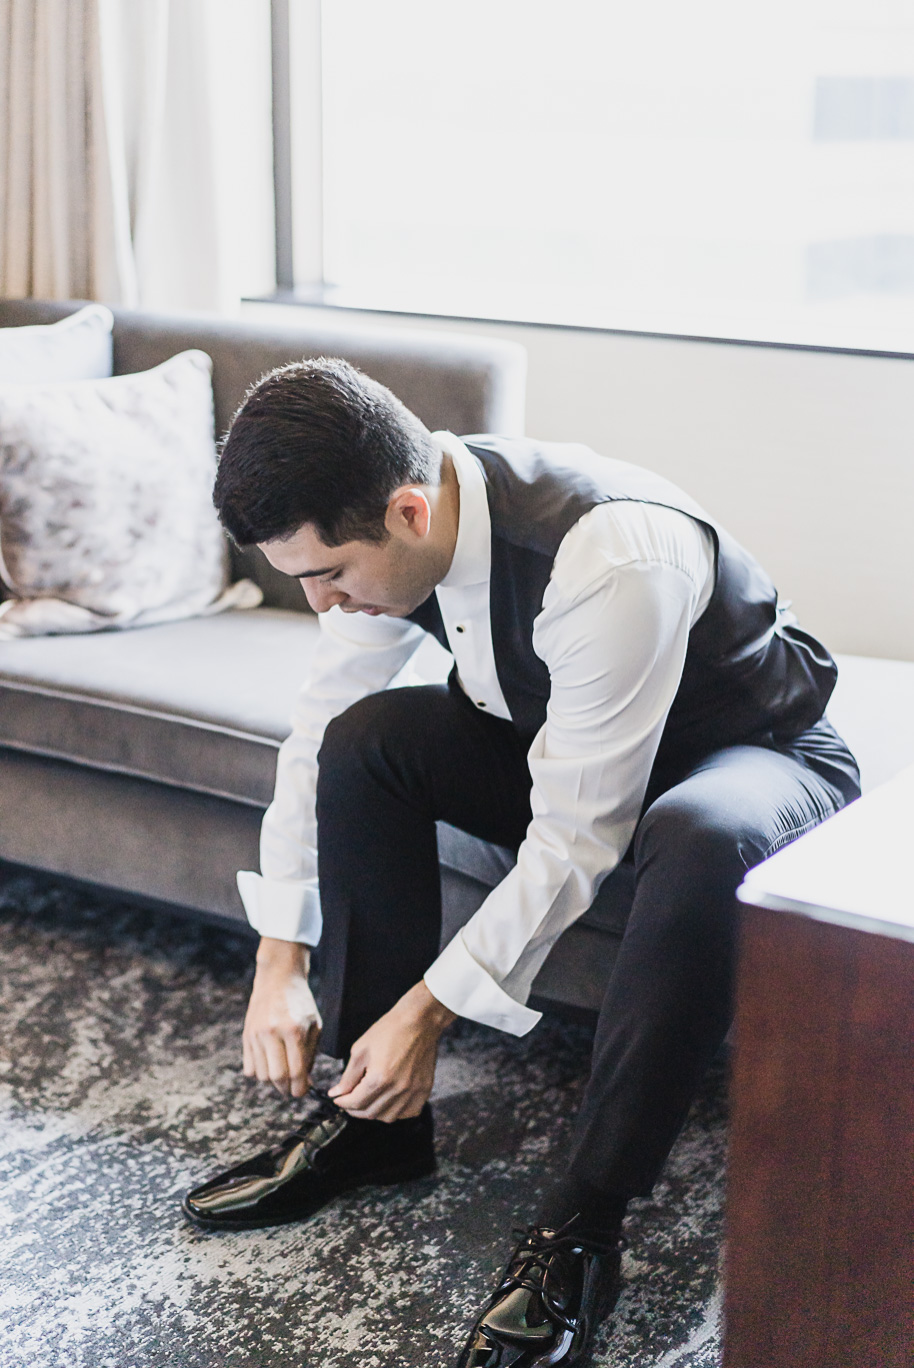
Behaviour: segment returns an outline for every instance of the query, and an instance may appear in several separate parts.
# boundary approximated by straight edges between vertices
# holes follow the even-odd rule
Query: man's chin
[[[379,607],[374,605],[358,610],[370,616],[386,616],[399,619],[406,618],[417,609],[424,600],[421,600],[417,603],[411,603],[404,605]]]
[[[406,618],[418,608],[425,600],[424,598],[414,603],[387,606],[369,605],[361,605],[357,607],[348,606],[343,608],[343,612],[352,614],[359,613],[369,616],[386,616],[399,619]]]

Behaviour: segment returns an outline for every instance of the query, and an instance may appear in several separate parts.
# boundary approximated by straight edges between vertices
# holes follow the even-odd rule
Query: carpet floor
[[[302,1226],[207,1236],[184,1221],[178,1206],[183,1189],[274,1141],[295,1123],[300,1109],[240,1074],[240,1028],[252,974],[253,943],[241,933],[104,899],[44,879],[17,877],[0,886],[0,1365],[4,1368],[391,1368],[452,1368],[460,1341],[513,1244],[510,1228],[528,1223],[543,1188],[560,1167],[570,1122],[587,1073],[589,1034],[585,1026],[549,1018],[522,1041],[462,1021],[444,1040],[434,1093],[440,1167],[435,1176],[401,1188],[351,1193]],[[595,1368],[715,1368],[719,1361],[719,1272],[726,1114],[723,1069],[711,1073],[652,1199],[635,1204],[627,1222],[623,1296],[596,1342]]]

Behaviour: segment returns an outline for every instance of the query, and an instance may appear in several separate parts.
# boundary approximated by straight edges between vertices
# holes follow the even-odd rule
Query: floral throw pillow
[[[0,606],[0,639],[146,625],[260,602],[260,591],[247,580],[229,587],[227,545],[210,499],[216,464],[210,358],[200,351],[187,351],[144,373],[65,383],[0,384],[0,574],[9,596]]]

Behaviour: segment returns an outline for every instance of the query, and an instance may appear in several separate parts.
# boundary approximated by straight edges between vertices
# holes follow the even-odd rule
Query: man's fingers
[[[250,1031],[244,1033],[242,1042],[243,1068],[246,1076],[255,1077],[262,1082],[272,1082],[284,1095],[303,1096],[310,1082],[310,1074],[320,1037],[320,1028],[313,1021],[307,1029],[293,1028],[280,1035],[276,1030]]]
[[[328,1095],[338,1101],[342,1095],[350,1093],[363,1077],[365,1073],[365,1064],[351,1055],[343,1073],[337,1083],[328,1090]]]
[[[266,1054],[261,1043],[256,1036],[251,1039],[251,1049],[253,1069],[253,1075],[259,1082],[269,1082],[269,1066]]]
[[[305,1085],[310,1087],[311,1075],[321,1036],[321,1025],[317,1022],[309,1030],[303,1044]]]
[[[346,1106],[347,1114],[357,1119],[378,1120],[387,1123],[410,1117],[415,1117],[420,1114],[425,1099],[412,1092],[402,1092],[395,1088],[391,1088],[375,1097],[373,1101],[358,1109]]]
[[[284,1038],[285,1051],[288,1067],[289,1089],[293,1097],[302,1097],[307,1090],[308,1082],[309,1065],[302,1039],[301,1032],[288,1033]]]
[[[253,1048],[247,1034],[244,1033],[242,1043],[243,1065],[243,1072],[246,1077],[253,1077],[256,1075],[256,1069]]]
[[[397,1093],[396,1080],[371,1078],[367,1074],[357,1085],[345,1094],[335,1097],[336,1104],[354,1116],[378,1104],[383,1104]]]
[[[349,1112],[353,1112],[370,1105],[378,1095],[380,1090],[376,1087],[367,1085],[364,1080],[344,1092],[331,1095],[338,1106]]]
[[[347,1115],[357,1119],[390,1121],[399,1119],[399,1113],[396,1102],[392,1102],[390,1094],[383,1094],[368,1105],[357,1109],[345,1107]]]
[[[266,1058],[268,1072],[266,1081],[272,1082],[277,1089],[284,1094],[288,1096],[289,1088],[289,1070],[285,1046],[282,1039],[269,1034],[264,1036],[260,1042]]]

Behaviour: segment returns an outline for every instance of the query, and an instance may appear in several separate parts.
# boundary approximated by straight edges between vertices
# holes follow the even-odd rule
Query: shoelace
[[[279,1149],[287,1149],[290,1143],[305,1142],[306,1152],[319,1147],[327,1139],[332,1138],[326,1131],[322,1134],[316,1132],[328,1122],[335,1122],[341,1130],[348,1120],[347,1114],[337,1106],[324,1089],[311,1084],[305,1095],[305,1100],[313,1102],[316,1106],[308,1117],[286,1137]]]
[[[550,1276],[554,1276],[551,1264],[555,1254],[580,1250],[601,1254],[614,1253],[627,1246],[627,1242],[621,1237],[612,1243],[578,1239],[570,1230],[576,1217],[553,1233],[535,1227],[514,1229],[513,1233],[524,1241],[512,1259],[500,1288],[499,1293],[519,1288],[540,1296],[550,1316],[564,1328],[573,1333],[577,1324],[568,1318],[556,1303],[554,1294],[548,1287]],[[539,1277],[535,1275],[534,1270],[539,1270]]]
[[[341,1115],[341,1110],[329,1096],[327,1090],[312,1084],[305,1093],[305,1098],[317,1104],[317,1113],[302,1124],[299,1130],[304,1131],[317,1122]]]

